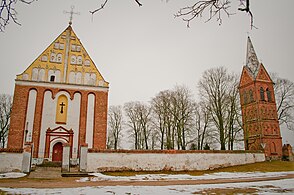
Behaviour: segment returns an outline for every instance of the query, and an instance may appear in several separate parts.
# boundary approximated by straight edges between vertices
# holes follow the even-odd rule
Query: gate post
[[[87,160],[88,148],[88,144],[81,144],[80,149],[79,167],[79,171],[82,172],[87,172]]]
[[[62,170],[60,171],[65,172],[70,172],[70,144],[68,143],[64,143],[63,146],[63,151],[62,166]]]
[[[22,169],[21,171],[25,173],[30,173],[31,169],[32,152],[32,143],[30,142],[26,142],[24,146],[23,155],[22,165]]]

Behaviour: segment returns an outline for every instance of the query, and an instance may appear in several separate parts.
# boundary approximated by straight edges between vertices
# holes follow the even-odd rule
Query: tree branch
[[[180,17],[184,20],[183,21],[187,22],[187,27],[190,27],[190,22],[194,19],[198,17],[202,17],[205,11],[208,10],[208,19],[204,22],[206,22],[210,21],[213,17],[216,17],[219,24],[220,26],[222,23],[222,18],[221,14],[224,13],[229,17],[233,13],[229,13],[228,9],[230,8],[230,3],[232,3],[228,0],[199,0],[201,1],[197,1],[194,5],[185,7],[180,9],[174,16],[176,17]]]
[[[238,8],[239,11],[243,11],[247,13],[249,13],[250,17],[250,25],[252,30],[253,27],[257,29],[258,28],[253,25],[253,15],[250,9],[250,5],[249,7],[250,3],[249,4],[250,0],[246,0],[246,6],[244,4],[242,1],[243,0],[240,0],[241,4],[239,4],[246,7],[243,8]]]
[[[92,11],[89,11],[92,15],[99,11],[103,9],[108,2],[108,0],[105,0],[103,4],[100,4],[102,5],[98,8]],[[138,5],[140,7],[143,5],[138,1],[140,0],[134,0]]]

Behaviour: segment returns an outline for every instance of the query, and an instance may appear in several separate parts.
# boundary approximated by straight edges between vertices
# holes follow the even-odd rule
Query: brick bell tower
[[[245,150],[264,150],[267,159],[279,159],[282,155],[282,139],[281,137],[279,123],[273,86],[274,84],[262,63],[259,63],[250,38],[248,36],[246,64],[243,68],[240,80],[239,88],[241,108],[242,110],[242,118],[244,134]]]

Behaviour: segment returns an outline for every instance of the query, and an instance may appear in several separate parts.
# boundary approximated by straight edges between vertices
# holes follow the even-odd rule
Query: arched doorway
[[[53,147],[52,157],[52,161],[62,161],[63,150],[63,146],[61,145],[64,145],[60,142],[57,142]]]

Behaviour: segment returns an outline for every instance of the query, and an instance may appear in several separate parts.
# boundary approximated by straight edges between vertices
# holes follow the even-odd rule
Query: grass
[[[284,161],[265,161],[267,162],[262,162],[244,165],[221,168],[212,170],[198,171],[118,171],[104,172],[102,173],[106,175],[117,176],[133,176],[143,174],[188,174],[193,176],[197,176],[201,175],[214,173],[219,172],[275,172],[290,171],[294,171],[294,162]]]

